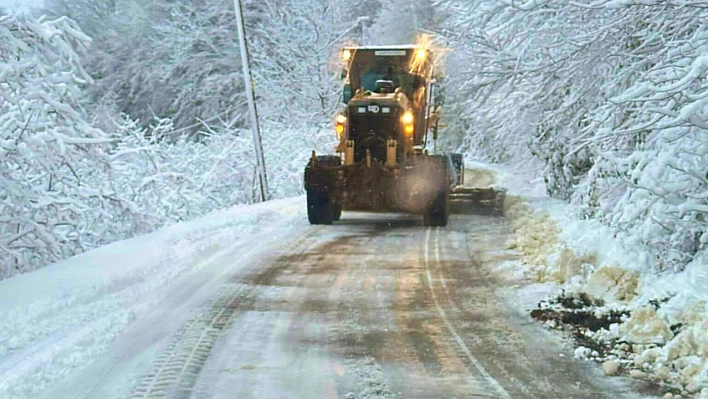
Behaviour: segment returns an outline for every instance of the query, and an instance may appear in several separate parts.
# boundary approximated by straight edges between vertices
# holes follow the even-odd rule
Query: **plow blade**
[[[457,186],[452,192],[450,198],[450,209],[451,213],[462,214],[474,214],[497,215],[503,215],[504,209],[503,207],[506,194],[506,189],[486,188],[474,188]]]

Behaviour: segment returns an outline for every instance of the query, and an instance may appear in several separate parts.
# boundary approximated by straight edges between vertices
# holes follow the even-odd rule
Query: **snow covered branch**
[[[597,217],[617,229],[639,235],[655,252],[656,268],[681,268],[707,247],[706,199],[700,195],[706,191],[708,88],[705,77],[708,66],[705,55],[708,48],[707,13],[705,1],[609,1],[575,2],[553,1],[484,1],[476,4],[440,0],[438,5],[449,12],[442,33],[455,49],[449,61],[463,73],[459,77],[451,76],[452,95],[457,99],[455,130],[464,133],[451,144],[464,146],[494,160],[528,161],[530,156],[541,161],[549,193],[584,205],[587,217]]]

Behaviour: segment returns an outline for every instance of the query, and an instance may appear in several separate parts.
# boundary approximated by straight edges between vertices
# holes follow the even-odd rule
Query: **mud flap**
[[[424,225],[429,226],[438,226],[443,227],[447,225],[450,211],[449,190],[446,189],[439,192],[437,196],[429,208],[425,212],[423,216],[424,218]]]
[[[438,185],[436,194],[429,206],[424,212],[424,224],[427,226],[446,226],[448,222],[450,210],[450,188],[454,184],[456,179],[454,167],[451,156],[443,155],[434,155],[429,157],[429,161],[433,161],[433,164],[429,164],[427,168],[429,171],[428,179],[434,181]]]

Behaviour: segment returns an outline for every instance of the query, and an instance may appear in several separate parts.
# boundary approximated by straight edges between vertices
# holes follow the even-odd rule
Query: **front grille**
[[[349,113],[349,139],[354,140],[355,144],[354,154],[355,162],[359,162],[365,158],[367,149],[370,150],[372,157],[383,163],[386,157],[386,144],[389,139],[398,139],[399,121],[399,113],[395,107],[391,107],[391,112],[387,114],[370,112],[362,113],[358,113],[358,106],[352,106]]]

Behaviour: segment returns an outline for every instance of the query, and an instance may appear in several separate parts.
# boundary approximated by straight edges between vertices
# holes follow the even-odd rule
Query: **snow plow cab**
[[[446,226],[449,214],[450,195],[454,187],[460,184],[463,169],[461,156],[429,155],[425,147],[429,131],[434,130],[436,139],[440,100],[435,97],[434,56],[431,50],[421,46],[409,45],[405,46],[345,47],[341,54],[345,67],[342,75],[345,79],[343,101],[347,105],[335,117],[335,128],[339,141],[336,155],[318,155],[313,152],[306,168],[304,181],[307,194],[308,220],[313,224],[330,224],[340,218],[342,210],[376,212],[403,212],[423,215],[425,225]]]

